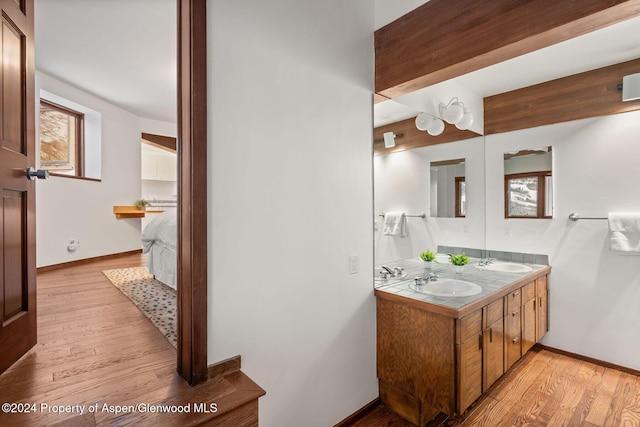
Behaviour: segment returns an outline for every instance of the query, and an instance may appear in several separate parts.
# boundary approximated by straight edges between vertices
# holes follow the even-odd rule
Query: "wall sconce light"
[[[427,113],[421,113],[416,117],[416,121],[415,121],[417,129],[422,131],[426,131],[432,136],[437,136],[443,133],[445,126],[442,120]]]
[[[622,101],[631,101],[640,99],[640,73],[629,75],[623,77],[622,90]]]
[[[439,108],[440,118],[435,117],[427,113],[420,113],[416,118],[416,126],[419,130],[426,131],[433,136],[437,136],[443,133],[445,126],[444,121],[450,124],[454,124],[459,130],[466,130],[470,128],[474,120],[472,113],[463,106],[465,105],[454,96],[447,105],[440,103]]]
[[[391,148],[395,147],[395,140],[404,137],[403,133],[396,134],[393,132],[386,132],[383,134],[383,138],[376,139],[374,140],[374,144],[384,142],[385,148]]]
[[[470,111],[465,108],[463,103],[456,97],[453,97],[447,105],[440,104],[439,107],[440,116],[449,124],[453,124],[460,130],[467,130],[473,123],[473,116]]]
[[[395,139],[396,135],[392,132],[385,132],[383,135],[385,148],[390,148],[395,147]]]

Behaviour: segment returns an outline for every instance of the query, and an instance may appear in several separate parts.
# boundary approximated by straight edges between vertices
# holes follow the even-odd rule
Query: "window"
[[[540,172],[533,172],[505,175],[505,199],[507,202],[505,208],[505,218],[551,218],[552,214],[551,171],[542,171]]]
[[[84,177],[84,114],[45,100],[40,100],[40,168],[48,170],[57,175]]]
[[[464,176],[460,177],[455,177],[455,217],[466,217],[466,186],[465,177]]]

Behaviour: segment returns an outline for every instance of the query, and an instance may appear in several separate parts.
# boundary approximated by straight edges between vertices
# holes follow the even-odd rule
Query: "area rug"
[[[102,272],[109,280],[114,285],[136,305],[164,335],[173,346],[177,348],[177,316],[176,291],[162,283],[154,279],[145,267],[137,267],[120,269],[106,270]]]

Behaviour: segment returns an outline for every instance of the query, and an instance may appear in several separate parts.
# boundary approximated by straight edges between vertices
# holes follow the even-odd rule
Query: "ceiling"
[[[141,117],[171,122],[176,122],[176,0],[35,0],[36,38],[36,69],[96,95]],[[448,101],[447,92],[459,97],[461,92],[477,95],[478,99],[530,85],[640,57],[640,18],[635,18],[606,28],[457,78],[374,106],[374,123],[376,127],[414,117],[421,111],[428,111],[427,106]],[[424,0],[375,0],[375,26],[380,28],[424,3]]]
[[[176,0],[35,0],[35,57],[36,69],[95,95],[141,117],[175,123],[177,115],[176,64]]]
[[[374,105],[374,128],[416,116],[421,110],[432,113],[433,107],[440,102],[447,103],[452,96],[475,94],[479,99],[520,88],[638,58],[640,57],[640,16],[567,41],[518,57],[394,99]]]

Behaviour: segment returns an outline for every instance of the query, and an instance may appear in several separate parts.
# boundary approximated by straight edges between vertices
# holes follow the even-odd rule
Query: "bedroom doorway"
[[[170,32],[176,31],[178,45],[177,54],[177,103],[177,125],[180,148],[178,155],[178,243],[177,247],[178,319],[178,341],[176,357],[176,367],[179,374],[190,384],[196,384],[207,380],[207,156],[206,30],[206,0],[169,0],[177,12],[175,26],[168,27]],[[24,7],[32,12],[34,8],[33,0],[2,2],[13,8]],[[35,277],[35,262],[28,267]],[[144,14],[135,14],[136,19],[144,19]],[[35,108],[28,107],[29,114],[35,113]],[[13,50],[19,54],[21,49]],[[36,248],[34,243],[29,249]]]

